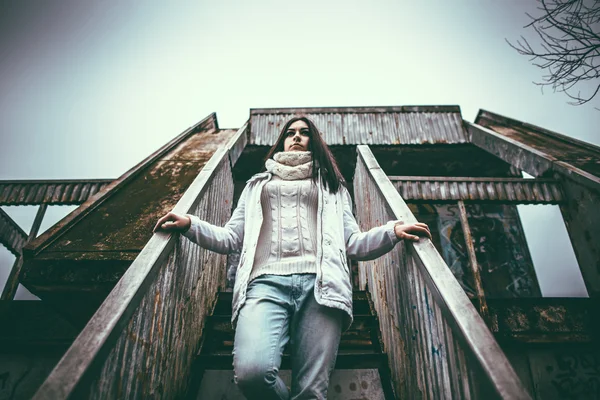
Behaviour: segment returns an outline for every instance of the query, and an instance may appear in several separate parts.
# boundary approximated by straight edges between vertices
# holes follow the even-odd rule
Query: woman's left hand
[[[418,223],[410,224],[397,223],[394,227],[394,231],[398,239],[402,240],[407,239],[413,241],[418,241],[420,237],[426,237],[432,240],[432,237],[428,226],[424,223],[416,222]]]

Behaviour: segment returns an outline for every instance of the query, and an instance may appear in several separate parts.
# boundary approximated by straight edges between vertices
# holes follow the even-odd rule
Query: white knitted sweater
[[[267,169],[274,174],[273,178],[265,185],[261,194],[261,205],[263,213],[263,219],[252,270],[250,280],[264,274],[287,275],[302,273],[316,273],[316,219],[318,196],[317,188],[310,178],[311,169],[306,167],[310,160],[310,152],[289,152],[275,154],[274,160],[267,162]]]

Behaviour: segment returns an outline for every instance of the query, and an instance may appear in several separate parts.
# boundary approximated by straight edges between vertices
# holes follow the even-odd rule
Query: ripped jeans
[[[330,376],[334,366],[341,335],[343,311],[318,304],[314,296],[315,274],[263,275],[256,278],[248,285],[245,303],[239,312],[234,342],[234,371],[236,383],[247,399],[274,400],[326,399]],[[292,375],[291,393],[278,375],[284,348],[290,340]]]

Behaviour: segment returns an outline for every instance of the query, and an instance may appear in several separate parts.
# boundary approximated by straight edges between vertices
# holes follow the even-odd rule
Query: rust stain
[[[127,333],[127,337],[136,344],[139,344],[144,350],[148,352],[151,348],[151,343],[148,341],[142,338],[137,336],[134,332],[128,331]]]
[[[151,328],[149,335],[149,341],[152,343],[154,340],[154,336],[155,328],[157,328],[159,337],[162,338],[162,329],[161,324],[162,314],[157,311],[160,309],[161,299],[161,295],[159,290],[156,290],[154,298],[154,304],[152,316],[151,318],[153,322]]]
[[[540,317],[540,322],[545,325],[549,324],[554,325],[564,324],[566,317],[566,311],[564,307],[558,306],[552,306],[542,309],[538,309]]]

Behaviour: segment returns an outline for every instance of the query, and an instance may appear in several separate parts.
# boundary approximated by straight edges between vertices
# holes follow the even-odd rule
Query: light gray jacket
[[[323,188],[319,178],[317,217],[316,281],[314,295],[319,304],[343,310],[348,315],[344,322],[344,329],[348,328],[352,321],[352,285],[346,256],[361,261],[374,259],[390,251],[398,241],[394,232],[396,220],[362,233],[352,213],[351,199],[347,189],[343,187],[335,195]],[[262,209],[260,200],[263,187],[273,176],[266,172],[255,175],[247,182],[231,218],[224,227],[218,227],[190,215],[192,227],[183,235],[204,248],[223,254],[228,254],[241,251],[239,266],[236,275],[233,294],[232,315],[232,323],[235,323],[238,314],[246,298],[246,291],[252,269],[261,226],[263,220]]]

